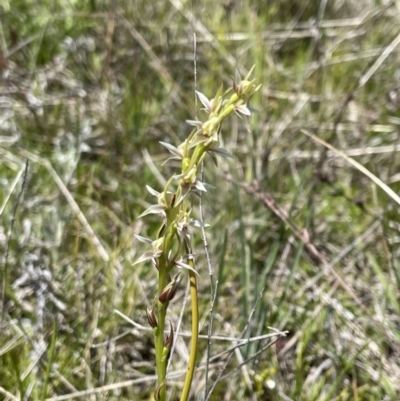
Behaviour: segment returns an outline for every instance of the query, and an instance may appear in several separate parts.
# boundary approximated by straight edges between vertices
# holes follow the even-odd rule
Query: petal
[[[236,105],[235,107],[235,111],[244,115],[249,116],[252,114],[246,105]]]
[[[160,194],[159,192],[150,187],[151,186],[146,185],[146,187],[149,193],[154,196],[158,197]]]
[[[132,266],[143,262],[148,260],[155,259],[161,256],[162,252],[161,250],[152,250],[146,252],[138,258],[139,259],[135,261]]]
[[[222,95],[223,93],[223,85],[221,85],[218,90],[214,98],[214,99],[211,100],[212,106],[212,111],[217,113],[220,111],[223,101]]]
[[[202,127],[203,123],[201,121],[197,120],[186,120],[186,123],[199,129]]]
[[[190,184],[182,183],[181,182],[180,188],[180,192],[179,196],[176,201],[175,206],[179,205],[182,201],[187,195],[190,191],[191,187]]]
[[[249,109],[251,113],[255,113],[257,114],[261,112],[259,110],[248,105],[247,106],[248,110]]]
[[[217,188],[212,185],[204,182],[202,183],[208,192],[209,189],[215,189]]]
[[[196,146],[201,143],[206,143],[210,138],[211,137],[202,134],[198,134],[190,141],[189,146],[189,148],[192,148]]]
[[[205,192],[207,192],[207,190],[203,183],[201,181],[197,180],[196,180],[194,184],[194,186],[197,190]]]
[[[173,176],[173,179],[177,180],[182,178],[182,176],[183,178],[185,174],[181,173],[182,174],[177,174]]]
[[[255,65],[253,65],[249,72],[247,74],[245,78],[244,79],[245,81],[249,80],[249,79],[255,68]]]
[[[158,142],[165,147],[166,147],[168,151],[181,159],[183,159],[183,155],[181,151],[181,150],[170,144],[165,142],[160,142],[162,141]]]
[[[197,220],[193,219],[190,220],[190,225],[194,227],[203,228],[209,227],[210,225],[206,223],[203,223]]]
[[[234,80],[236,84],[239,84],[241,80],[241,75],[238,69],[236,67],[235,71],[235,75]]]
[[[184,239],[187,244],[190,244],[190,235],[188,230],[186,226],[180,226],[182,227],[178,227],[178,231],[177,232],[180,237]]]
[[[171,161],[179,161],[183,160],[179,157],[171,157],[169,158],[162,163],[161,166],[163,166],[167,164]]]
[[[159,214],[163,216],[165,216],[165,206],[157,204],[158,205],[152,205],[147,209],[139,216],[137,217],[139,218],[143,217],[149,214]]]
[[[209,153],[209,154],[213,160],[213,161],[218,168],[218,162],[216,157],[213,153]]]
[[[153,244],[152,243],[153,241],[152,240],[136,234],[134,234],[134,237],[139,241],[143,243]]]
[[[230,158],[234,159],[234,157],[230,152],[225,149],[219,147],[215,147],[215,148],[212,147],[208,149],[208,152],[212,152],[218,155],[226,158]]]
[[[208,98],[202,93],[198,91],[196,91],[196,93],[199,98],[199,99],[205,108],[208,112],[211,112],[212,108],[212,104]]]
[[[181,261],[175,261],[174,263],[176,267],[189,270],[193,272],[199,276],[198,272],[193,268],[189,265]]]
[[[154,250],[155,249],[160,250],[162,247],[164,239],[164,237],[161,237],[156,240],[152,242],[152,246]]]

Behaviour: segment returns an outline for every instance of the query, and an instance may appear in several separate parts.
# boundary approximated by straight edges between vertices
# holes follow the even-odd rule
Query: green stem
[[[165,320],[168,303],[157,302],[158,309],[158,322],[157,327],[154,332],[155,339],[156,364],[158,381],[158,387],[156,391],[157,395],[156,399],[160,401],[166,401],[166,371],[167,361],[164,357],[164,342]],[[166,271],[166,262],[163,257],[160,257],[159,262],[159,273],[158,294],[162,294],[161,293],[168,283],[168,275]]]
[[[188,367],[182,392],[181,396],[180,401],[187,401],[189,396],[194,373],[198,345],[199,327],[198,304],[197,275],[193,271],[189,271],[190,283],[190,288],[192,312],[192,325],[190,354],[189,358]],[[193,259],[188,259],[187,263],[193,268]]]

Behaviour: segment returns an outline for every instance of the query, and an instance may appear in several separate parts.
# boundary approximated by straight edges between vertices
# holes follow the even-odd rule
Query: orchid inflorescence
[[[189,193],[207,192],[208,185],[197,178],[201,164],[208,153],[217,165],[216,156],[233,158],[231,153],[220,147],[219,134],[222,121],[233,112],[240,116],[250,116],[251,112],[247,102],[260,86],[255,85],[255,80],[249,80],[252,71],[242,80],[235,78],[233,87],[224,92],[222,86],[211,101],[204,94],[195,91],[208,116],[206,121],[190,120],[186,122],[194,127],[188,137],[177,147],[165,142],[159,142],[173,155],[166,162],[178,159],[181,163],[181,172],[172,176],[167,182],[163,191],[159,192],[146,185],[149,193],[157,198],[157,202],[145,210],[139,217],[151,214],[161,215],[162,223],[155,241],[136,235],[137,240],[151,245],[151,249],[139,257],[135,264],[151,260],[158,272],[158,293],[147,312],[148,321],[154,331],[158,385],[154,395],[155,400],[166,401],[166,370],[169,353],[173,343],[174,334],[172,325],[170,325],[170,334],[164,342],[165,318],[168,304],[175,296],[182,277],[179,271],[172,279],[170,273],[177,268],[188,271],[191,285],[192,315],[192,342],[188,370],[180,401],[187,401],[192,380],[196,355],[198,331],[198,318],[196,272],[194,265],[194,256],[192,252],[189,226],[200,227],[205,225],[191,217],[191,205]]]

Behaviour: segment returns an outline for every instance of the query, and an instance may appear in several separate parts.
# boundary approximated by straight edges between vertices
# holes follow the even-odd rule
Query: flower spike
[[[185,275],[181,273],[183,269],[187,271],[190,283],[190,293],[192,304],[192,339],[187,372],[180,400],[188,401],[195,367],[199,329],[197,277],[192,249],[191,227],[205,228],[209,225],[191,218],[193,198],[187,195],[191,193],[200,197],[202,193],[213,187],[198,179],[200,168],[208,153],[216,164],[218,156],[229,158],[235,157],[220,145],[221,128],[224,120],[228,115],[235,113],[240,117],[251,115],[254,111],[248,104],[251,97],[259,88],[251,77],[254,67],[243,80],[237,71],[232,88],[225,90],[221,86],[211,100],[201,92],[196,91],[196,95],[203,108],[209,115],[202,121],[196,119],[185,121],[192,127],[190,132],[178,147],[166,142],[159,142],[170,153],[168,159],[162,164],[175,160],[174,167],[179,167],[179,171],[170,176],[163,189],[158,191],[147,185],[147,191],[158,199],[138,217],[159,213],[163,219],[154,240],[135,234],[137,240],[152,247],[138,258],[135,264],[151,261],[157,271],[158,289],[151,307],[146,310],[147,318],[155,337],[155,348],[158,383],[154,396],[154,400],[167,401],[167,365],[170,351],[174,342],[174,330],[171,323],[169,336],[164,341],[164,335],[167,322],[166,318],[169,302],[176,296],[180,282]],[[180,271],[171,279],[172,272]]]

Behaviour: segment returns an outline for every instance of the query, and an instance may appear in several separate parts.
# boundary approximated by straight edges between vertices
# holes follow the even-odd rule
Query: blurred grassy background
[[[210,400],[358,400],[397,400],[400,392],[400,243],[399,206],[365,176],[300,132],[305,128],[354,158],[395,191],[400,191],[400,76],[399,61],[400,3],[396,1],[341,0],[199,1],[89,0],[4,0],[0,6],[0,243],[1,277],[5,287],[0,348],[0,400],[59,400],[77,398],[92,400],[150,400],[154,389],[154,362],[152,334],[123,320],[114,308],[146,328],[145,308],[152,300],[156,287],[155,270],[149,265],[131,266],[145,248],[133,240],[135,233],[154,238],[158,225],[156,219],[135,219],[151,201],[144,185],[160,189],[173,170],[160,166],[167,156],[159,141],[180,143],[190,130],[184,120],[195,118],[193,32],[196,32],[197,88],[211,98],[222,82],[229,87],[236,69],[244,73],[255,63],[255,75],[264,86],[250,104],[260,112],[249,120],[229,119],[222,128],[223,143],[237,158],[231,162],[221,160],[217,169],[209,159],[205,167],[206,181],[216,187],[204,197],[207,238],[217,284],[213,334],[239,338],[271,333],[270,326],[290,334],[253,358],[266,342],[256,342],[235,352],[223,374],[230,374],[223,380],[217,379],[226,354],[210,366],[210,384],[217,383]],[[193,233],[200,275],[202,334],[207,334],[210,303],[210,280],[200,233]],[[171,363],[171,372],[185,369],[187,339],[179,337]],[[177,325],[185,296],[184,284],[171,306],[170,320]],[[193,400],[203,400],[205,373],[201,368],[195,378]],[[230,342],[213,340],[212,355],[231,347]],[[170,400],[177,400],[183,376],[176,377]],[[180,331],[190,328],[187,303]],[[204,339],[200,345],[199,364],[206,359]],[[22,178],[26,159],[30,162],[25,182]],[[259,189],[255,195],[248,187],[256,182]],[[339,282],[331,267],[346,284]],[[225,180],[228,171],[234,182]]]

